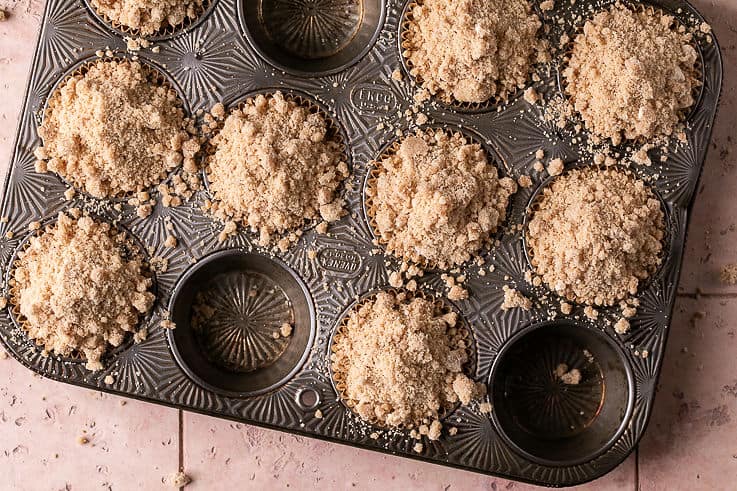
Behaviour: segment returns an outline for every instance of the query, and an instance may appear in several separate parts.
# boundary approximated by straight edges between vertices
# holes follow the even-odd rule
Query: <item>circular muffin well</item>
[[[464,145],[478,145],[485,155],[488,165],[496,169],[499,187],[507,178],[503,170],[502,159],[487,145],[478,136],[466,129],[460,128],[450,128],[437,125],[430,125],[408,132],[392,141],[384,147],[370,164],[363,186],[362,199],[362,210],[371,232],[377,244],[381,246],[384,250],[400,260],[413,262],[423,269],[428,270],[440,270],[445,269],[442,265],[423,256],[418,260],[408,257],[400,256],[388,251],[388,243],[383,237],[376,219],[376,207],[374,200],[378,180],[381,175],[381,162],[396,155],[405,139],[412,136],[422,136],[426,138],[431,138],[438,133],[442,132],[452,137],[458,135],[464,139]],[[513,196],[517,190],[517,186],[515,182],[513,191],[509,194],[503,216],[500,216],[499,221],[490,233],[488,239],[483,240],[481,245],[464,264],[481,254],[503,233],[503,228],[507,220],[512,206]]]
[[[442,316],[452,314],[456,320],[455,330],[465,344],[464,350],[467,359],[459,373],[465,375],[473,386],[469,387],[471,393],[479,390],[479,385],[470,378],[475,373],[476,361],[476,344],[470,327],[460,311],[450,302],[423,290],[411,291],[393,289],[385,289],[367,293],[352,304],[343,312],[329,340],[328,347],[328,355],[331,360],[328,367],[332,384],[342,403],[354,414],[360,419],[377,428],[403,430],[416,429],[423,423],[419,421],[408,422],[392,425],[380,421],[376,418],[363,419],[357,409],[358,402],[347,395],[345,383],[345,375],[341,370],[336,370],[335,363],[332,359],[335,355],[337,348],[337,344],[345,334],[351,316],[369,303],[376,301],[379,294],[386,293],[394,296],[397,301],[405,303],[410,302],[415,299],[420,299],[433,302],[435,315]],[[458,401],[438,408],[438,415],[434,419],[426,415],[426,418],[435,421],[441,421],[458,408],[462,403]],[[472,400],[484,394],[477,393],[471,395]]]
[[[329,2],[310,2],[262,0],[240,1],[238,9],[242,28],[250,44],[259,55],[269,63],[282,71],[304,77],[319,77],[337,73],[353,65],[363,58],[373,46],[382,29],[386,13],[386,6],[384,0],[341,0]]]
[[[589,462],[608,450],[629,425],[635,401],[634,378],[630,364],[619,345],[602,331],[566,321],[552,321],[528,327],[519,332],[503,345],[493,364],[489,382],[493,406],[492,419],[504,440],[520,455],[541,465],[555,467],[569,467]]]
[[[80,60],[56,81],[45,100],[42,113],[43,117],[40,127],[50,112],[52,100],[59,94],[59,90],[72,78],[84,76],[92,66],[106,62],[133,62],[132,58],[123,56],[101,57],[94,56]],[[182,109],[184,121],[189,119],[191,112],[181,89],[173,78],[165,71],[150,61],[139,56],[135,62],[140,64],[146,75],[150,79],[151,83],[168,89],[174,92],[176,96],[175,107]],[[71,179],[54,172],[62,181],[77,192],[92,199],[102,199],[93,195],[85,189],[74,184]],[[136,195],[137,191],[119,192],[113,196],[108,196],[104,199],[115,203],[128,201],[131,197]],[[154,189],[160,184],[165,182],[181,168],[177,166],[167,172],[166,176],[157,182],[141,190],[150,191]]]
[[[9,305],[9,316],[16,329],[27,336],[27,320],[20,310],[14,276],[21,257],[29,247],[32,238],[37,237],[54,228],[58,221],[58,216],[44,220],[40,224],[40,228],[27,234],[17,247],[10,260],[10,266],[6,272],[6,284],[10,286],[8,291]],[[85,214],[98,223],[104,223],[110,226],[110,231],[123,238],[119,248],[123,259],[133,258],[140,259],[143,267],[142,274],[152,282],[148,290],[154,297],[154,305],[158,298],[158,291],[155,273],[149,266],[149,256],[143,244],[127,229],[119,225],[114,225],[105,219],[91,214]],[[100,359],[103,366],[107,366],[109,361],[132,346],[134,342],[145,339],[147,333],[144,327],[150,322],[155,307],[153,306],[146,313],[139,316],[138,329],[124,333],[122,342],[118,345],[114,346],[108,343],[105,350]],[[47,354],[65,363],[86,363],[87,359],[81,351],[74,350],[65,355],[51,353]],[[43,347],[28,336],[29,343],[33,343],[40,352]]]
[[[308,357],[316,333],[316,314],[308,289],[296,273],[278,259],[255,253],[246,253],[236,248],[213,253],[198,261],[178,280],[169,303],[170,319],[177,327],[167,332],[169,344],[177,363],[194,382],[206,389],[228,397],[246,398],[269,392],[284,384],[296,374]],[[192,321],[198,294],[208,293],[207,299],[212,307],[212,316],[205,318],[205,327],[213,328],[212,332],[198,332]],[[292,328],[278,338],[273,335],[286,322]]]

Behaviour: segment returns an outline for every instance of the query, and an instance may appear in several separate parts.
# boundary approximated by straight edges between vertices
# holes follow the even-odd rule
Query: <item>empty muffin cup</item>
[[[319,76],[339,72],[360,60],[371,48],[379,35],[385,15],[384,1],[378,0],[255,0],[240,2],[239,12],[245,34],[253,48],[268,62],[281,70],[301,76]]]
[[[176,286],[169,305],[170,319],[177,327],[168,332],[169,342],[176,360],[189,377],[204,388],[232,397],[248,397],[273,390],[287,381],[297,372],[306,359],[315,336],[315,311],[306,287],[297,275],[278,259],[239,250],[227,250],[214,253],[202,259],[185,273]]]
[[[607,450],[620,436],[629,423],[634,403],[634,381],[632,372],[621,349],[603,331],[578,325],[571,322],[552,321],[527,328],[516,335],[503,346],[493,365],[490,383],[493,406],[492,418],[502,436],[512,448],[529,460],[546,466],[572,466],[593,460]]]

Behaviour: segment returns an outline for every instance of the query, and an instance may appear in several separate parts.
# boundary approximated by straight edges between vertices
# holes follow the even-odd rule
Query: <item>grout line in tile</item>
[[[183,409],[178,409],[178,466],[180,471],[184,473],[184,434],[183,413]],[[183,491],[184,486],[178,488]]]
[[[726,298],[724,299],[733,298],[737,298],[737,293],[714,293],[704,292],[698,291],[700,292],[681,292],[677,293],[677,297],[688,298],[692,298],[694,299],[702,297],[709,298]]]

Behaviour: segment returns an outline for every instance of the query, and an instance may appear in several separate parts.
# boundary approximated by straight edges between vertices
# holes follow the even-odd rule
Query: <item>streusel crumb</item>
[[[520,308],[527,311],[531,309],[533,305],[531,300],[517,290],[504,285],[503,287],[504,299],[500,309],[507,310],[515,308]]]
[[[194,19],[203,11],[203,0],[92,0],[92,4],[95,9],[114,23],[122,25],[128,28],[137,30],[142,36],[150,36],[165,27],[175,27],[181,24],[187,19]]]
[[[38,130],[44,145],[36,150],[37,170],[56,172],[76,187],[98,198],[103,198],[140,191],[161,181],[185,159],[192,158],[200,146],[187,132],[188,124],[175,91],[152,80],[151,72],[139,63],[130,61],[97,61],[83,74],[74,75],[64,82],[51,98],[42,123]]]
[[[566,385],[579,385],[582,379],[582,375],[579,369],[574,368],[569,370],[568,364],[564,363],[560,363],[556,368],[554,374],[556,378]]]
[[[494,97],[506,100],[509,94],[526,85],[534,63],[548,60],[546,45],[538,36],[542,23],[526,0],[423,0],[414,7],[403,47],[405,57],[411,65],[411,74],[421,79],[421,85],[433,95],[438,95],[447,102],[454,100],[462,102],[481,103]]]
[[[38,236],[31,238],[27,249],[22,252],[13,274],[11,300],[22,316],[22,325],[31,339],[43,347],[44,351],[67,357],[76,351],[85,356],[87,369],[96,370],[103,368],[101,358],[110,346],[119,346],[127,333],[135,331],[142,316],[151,309],[155,296],[151,293],[152,279],[146,275],[142,259],[134,254],[123,254],[124,250],[134,250],[128,239],[105,222],[99,222],[86,215],[76,219],[62,213],[55,224],[49,226]]]
[[[595,305],[611,305],[637,292],[639,283],[650,276],[661,262],[664,236],[664,216],[660,202],[645,184],[627,172],[616,168],[599,169],[588,168],[572,171],[554,180],[544,191],[529,224],[528,239],[533,267],[550,288],[568,300]]]
[[[182,471],[179,471],[165,478],[165,480],[169,486],[175,488],[181,488],[185,487],[191,483],[192,479],[187,474]]]
[[[675,134],[685,110],[694,104],[693,89],[699,85],[696,63],[699,56],[692,44],[692,34],[678,28],[674,18],[659,11],[646,8],[641,11],[634,11],[618,3],[598,14],[584,25],[583,32],[575,38],[569,63],[563,74],[566,81],[566,90],[589,130],[618,144],[622,139],[655,138]]]
[[[260,245],[266,246],[277,240],[277,235],[301,230],[307,221],[335,222],[344,215],[343,200],[338,194],[339,186],[349,174],[340,143],[328,135],[328,124],[322,115],[276,92],[272,95],[259,95],[231,112],[217,136],[212,139],[214,152],[209,158],[207,174],[213,201],[211,211],[220,219],[238,221],[260,235]],[[296,234],[290,234],[294,240],[300,237]]]
[[[331,358],[336,380],[359,416],[368,421],[389,426],[418,427],[429,419],[433,435],[440,434],[439,418],[442,411],[450,408],[459,402],[467,403],[485,393],[485,386],[470,379],[462,372],[468,359],[464,330],[458,326],[457,313],[441,311],[433,301],[422,298],[412,298],[401,292],[380,292],[374,297],[362,303],[351,312],[347,322],[336,337]]]
[[[737,264],[731,263],[724,266],[721,270],[720,274],[720,278],[721,282],[727,285],[737,285]]]
[[[402,259],[425,265],[433,264],[443,269],[466,262],[480,250],[505,219],[509,197],[518,190],[515,181],[509,178],[499,178],[498,171],[479,144],[469,142],[459,133],[450,133],[439,129],[416,132],[405,137],[397,149],[377,164],[378,177],[368,185],[367,193],[372,201],[369,212],[375,222],[380,241],[386,245],[387,251]]]

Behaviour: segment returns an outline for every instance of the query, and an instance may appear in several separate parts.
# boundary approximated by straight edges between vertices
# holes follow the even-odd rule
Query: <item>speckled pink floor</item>
[[[183,467],[194,480],[187,490],[304,488],[339,489],[527,489],[531,486],[242,425],[88,391],[37,378],[12,359],[0,359],[0,490],[163,489],[163,478]],[[615,490],[736,489],[737,483],[737,288],[720,284],[719,271],[724,264],[737,262],[737,199],[737,162],[732,134],[737,106],[737,0],[696,0],[695,5],[709,19],[724,51],[725,79],[721,108],[690,229],[684,271],[652,422],[637,452],[611,474],[579,489]],[[33,0],[0,0],[0,6],[11,12],[9,20],[0,24],[0,167],[5,173],[44,2]],[[77,442],[83,435],[90,440],[85,446]]]

